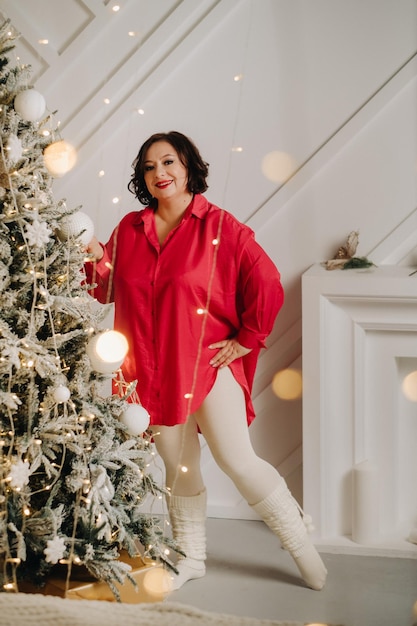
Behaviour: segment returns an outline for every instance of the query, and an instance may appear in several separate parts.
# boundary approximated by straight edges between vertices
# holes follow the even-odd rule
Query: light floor
[[[348,626],[409,626],[413,624],[413,607],[417,599],[417,559],[374,556],[357,556],[322,553],[322,557],[329,572],[326,587],[321,591],[314,591],[305,587],[289,554],[280,548],[279,541],[261,521],[231,520],[209,518],[207,526],[208,540],[207,574],[204,578],[188,582],[180,589],[169,596],[170,601],[184,603],[208,611],[260,618]]]

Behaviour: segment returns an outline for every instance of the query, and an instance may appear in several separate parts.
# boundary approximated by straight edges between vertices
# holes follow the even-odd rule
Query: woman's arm
[[[92,257],[86,261],[84,265],[87,283],[93,286],[89,291],[90,295],[101,303],[106,304],[113,301],[113,287],[112,283],[114,270],[113,261],[110,255],[115,242],[114,233],[109,241],[105,246],[98,241],[95,236],[86,247],[86,252]]]
[[[284,302],[284,292],[279,271],[272,260],[254,238],[250,237],[242,246],[239,264],[239,276],[237,290],[237,300],[241,322],[241,327],[236,336],[236,340],[243,346],[250,348],[256,348],[265,347],[265,340],[272,330],[277,316]]]

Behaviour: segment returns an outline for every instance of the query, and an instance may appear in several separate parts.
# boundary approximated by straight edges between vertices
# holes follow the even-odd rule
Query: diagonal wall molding
[[[369,256],[375,264],[397,265],[404,264],[404,260],[410,257],[408,265],[417,264],[417,208],[406,218],[373,249],[369,252]]]
[[[218,1],[206,0],[196,3],[191,0],[184,0],[180,4],[139,47],[132,52],[129,57],[122,60],[108,75],[103,77],[97,88],[63,122],[64,132],[82,152],[84,160],[96,151],[95,135],[99,128],[107,137],[111,137],[137,107],[139,103],[146,104],[146,94],[152,93],[159,88],[166,77],[177,68],[183,58],[193,53],[207,30],[211,30],[240,4],[229,0]],[[113,97],[103,116],[103,100],[110,92]],[[42,79],[38,85],[42,87]]]
[[[417,52],[407,61],[389,78],[383,83],[377,91],[373,94],[319,146],[315,150],[279,188],[260,206],[254,212],[246,222],[256,231],[261,228],[304,186],[344,148],[349,141],[353,139],[394,97],[411,81],[415,80],[417,76]]]

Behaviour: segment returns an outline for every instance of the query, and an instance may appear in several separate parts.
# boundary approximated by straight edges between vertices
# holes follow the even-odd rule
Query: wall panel
[[[70,206],[80,205],[94,219],[98,236],[105,240],[121,216],[138,206],[126,188],[138,146],[151,132],[176,128],[193,137],[211,166],[208,197],[248,223],[281,270],[286,291],[286,303],[259,363],[254,395],[258,418],[251,430],[256,449],[289,477],[301,498],[301,402],[276,399],[269,386],[275,372],[282,367],[301,367],[301,275],[311,264],[331,257],[351,230],[360,230],[360,254],[375,254],[376,263],[416,261],[416,99],[417,4],[412,0],[182,0],[123,0],[117,13],[112,11],[113,3],[96,0],[0,0],[0,10],[21,33],[18,49],[22,62],[32,64],[36,86],[46,97],[49,109],[56,112],[62,136],[76,145],[79,156],[75,170],[55,183],[56,197],[65,197]],[[214,466],[205,449],[205,473],[217,499],[210,503],[212,514],[248,517],[251,513]],[[271,179],[261,169],[266,154],[280,152],[288,155],[290,167],[285,171],[275,168]],[[46,37],[47,45],[38,42]]]

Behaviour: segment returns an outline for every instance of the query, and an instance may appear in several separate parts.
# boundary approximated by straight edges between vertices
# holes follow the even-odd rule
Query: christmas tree
[[[122,550],[134,556],[139,552],[172,568],[166,547],[175,547],[163,533],[158,519],[142,513],[144,499],[163,493],[148,469],[153,452],[146,424],[141,428],[132,427],[126,417],[132,407],[144,408],[131,403],[135,398],[134,384],[119,383],[120,395],[104,395],[105,382],[116,376],[121,363],[118,356],[103,357],[96,351],[98,339],[114,331],[105,332],[100,327],[107,310],[96,308],[83,278],[84,248],[90,237],[88,218],[77,209],[68,209],[64,200],[55,201],[52,189],[54,162],[46,159],[49,149],[62,144],[54,124],[54,114],[46,114],[42,96],[29,86],[31,68],[11,61],[17,35],[7,21],[0,27],[0,434],[0,589],[19,591],[19,582],[28,580],[41,586],[59,564],[65,564],[68,578],[80,564],[96,579],[107,582],[117,594],[115,582],[123,583],[129,576],[129,566],[119,559]]]

